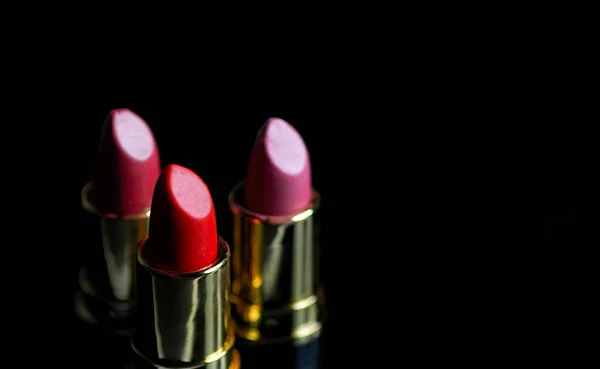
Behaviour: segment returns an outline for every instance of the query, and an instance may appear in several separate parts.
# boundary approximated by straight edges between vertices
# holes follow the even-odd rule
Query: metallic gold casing
[[[106,214],[99,212],[95,206],[89,201],[89,193],[93,182],[88,182],[82,190],[82,207],[91,214],[98,216],[100,223],[102,247],[90,251],[92,256],[80,270],[79,281],[80,288],[75,297],[75,311],[80,318],[90,323],[98,324],[120,333],[126,333],[131,325],[131,315],[133,307],[133,297],[135,262],[139,243],[148,233],[150,209],[139,215],[120,217],[114,214]]]
[[[232,349],[235,339],[234,327],[231,321],[229,301],[229,247],[223,239],[219,237],[217,261],[211,266],[198,272],[186,274],[170,274],[152,267],[144,262],[142,257],[143,251],[138,252],[136,280],[137,314],[136,323],[131,342],[134,351],[144,364],[138,367],[159,368],[192,368],[227,369],[239,366],[239,355]]]
[[[239,183],[230,194],[229,201],[234,221],[234,230],[232,252],[232,316],[235,320],[237,335],[249,341],[268,342],[292,340],[297,344],[302,344],[316,338],[321,331],[324,309],[318,275],[317,247],[315,237],[314,214],[319,205],[320,195],[314,190],[311,206],[303,212],[287,217],[268,217],[252,212],[241,205],[240,197],[242,193],[243,183]]]

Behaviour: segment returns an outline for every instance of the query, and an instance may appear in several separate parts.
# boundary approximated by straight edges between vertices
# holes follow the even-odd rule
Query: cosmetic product
[[[256,361],[251,367],[271,365],[265,361],[262,365],[257,360],[271,360],[269,356],[279,355],[286,350],[290,352],[285,362],[279,361],[280,368],[316,368],[318,364],[319,337],[323,329],[324,307],[323,291],[318,274],[318,249],[315,231],[315,215],[319,206],[320,194],[312,188],[310,158],[304,141],[295,128],[280,118],[271,118],[263,126],[257,136],[252,150],[245,180],[230,191],[229,202],[233,217],[232,264],[232,315],[235,321],[238,343],[244,364]],[[271,351],[272,355],[253,355],[259,351],[264,352]]]
[[[87,183],[82,190],[82,204],[94,228],[99,230],[98,235],[91,235],[81,246],[86,248],[86,261],[79,274],[79,287],[75,296],[75,312],[82,320],[112,332],[126,334],[131,327],[135,263],[139,241],[147,235],[152,193],[160,172],[159,152],[152,132],[144,120],[129,109],[118,109],[110,112],[106,119],[102,129],[95,173],[93,180]]]
[[[166,167],[157,181],[153,196],[148,237],[139,244],[136,280],[136,322],[131,341],[135,354],[134,367],[138,369],[149,368],[177,368],[236,369],[240,367],[240,356],[234,348],[235,334],[231,319],[229,302],[230,254],[229,246],[217,233],[216,218],[211,194],[202,179],[189,169],[173,164]]]

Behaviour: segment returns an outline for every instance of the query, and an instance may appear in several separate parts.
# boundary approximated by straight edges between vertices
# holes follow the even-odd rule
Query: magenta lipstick
[[[95,174],[92,180],[85,185],[82,191],[82,204],[98,232],[99,238],[90,237],[88,245],[81,245],[88,248],[88,255],[85,265],[81,268],[79,278],[79,289],[75,297],[75,312],[84,321],[107,329],[112,332],[127,332],[130,328],[133,303],[132,298],[134,282],[135,258],[140,240],[147,235],[150,209],[153,189],[160,172],[159,154],[154,135],[144,120],[129,109],[117,109],[110,112],[103,125],[101,134]],[[101,242],[93,244],[96,239]]]
[[[258,349],[252,347],[275,347],[285,345],[299,348],[294,353],[300,357],[294,362],[302,362],[301,358],[306,356],[303,350],[315,351],[313,342],[320,336],[323,325],[323,290],[318,277],[318,252],[315,234],[315,213],[319,207],[320,194],[312,188],[310,157],[304,141],[295,128],[281,118],[271,118],[260,129],[251,152],[246,178],[230,192],[229,201],[234,220],[232,252],[232,312],[240,344],[243,363]],[[294,364],[282,363],[282,367],[298,367]]]

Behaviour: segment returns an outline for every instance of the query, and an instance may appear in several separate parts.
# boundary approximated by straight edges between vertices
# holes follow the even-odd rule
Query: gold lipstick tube
[[[139,243],[148,233],[150,209],[140,214],[123,217],[112,214],[101,213],[89,200],[89,195],[93,182],[87,182],[82,191],[82,206],[91,215],[99,218],[102,245],[90,250],[91,256],[80,270],[79,277],[79,289],[75,296],[75,311],[79,318],[89,323],[100,325],[116,333],[127,333],[131,327],[131,318],[134,304],[133,297],[135,262]]]
[[[131,342],[133,350],[137,355],[135,368],[178,368],[237,369],[241,366],[239,355],[233,348],[235,337],[234,327],[231,321],[229,299],[229,247],[223,239],[219,237],[217,261],[205,270],[187,274],[174,274],[156,269],[146,264],[139,251],[136,276],[137,318]]]
[[[317,249],[315,237],[315,222],[314,215],[319,205],[320,195],[314,190],[311,204],[306,210],[288,217],[269,217],[252,212],[241,205],[243,181],[233,189],[229,196],[229,202],[234,222],[232,256],[232,316],[235,322],[237,335],[246,340],[262,343],[279,342],[290,340],[297,344],[303,344],[318,337],[322,328],[324,312],[323,290],[319,283]]]

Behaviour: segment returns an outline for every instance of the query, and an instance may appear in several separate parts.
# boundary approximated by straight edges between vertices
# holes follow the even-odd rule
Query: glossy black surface
[[[303,345],[296,345],[289,343],[281,343],[269,345],[259,345],[241,340],[237,340],[236,347],[242,357],[242,369],[322,369],[335,368],[333,358],[329,358],[327,347],[332,344],[327,339],[327,326],[324,333],[317,339]],[[73,359],[81,360],[83,366],[95,368],[118,369],[133,369],[139,360],[130,348],[130,343],[127,336],[115,335],[101,329],[74,321],[76,342]],[[76,367],[76,362],[73,360],[72,367]]]

